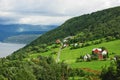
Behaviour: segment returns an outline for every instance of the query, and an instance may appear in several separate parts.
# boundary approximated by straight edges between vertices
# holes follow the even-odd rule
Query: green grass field
[[[103,66],[108,65],[110,64],[110,60],[105,61],[101,61],[97,60],[99,61],[84,62],[76,62],[76,59],[80,57],[82,55],[84,55],[88,53],[91,54],[93,48],[103,47],[107,48],[107,49],[109,53],[109,57],[114,57],[112,56],[120,54],[120,40],[116,40],[114,41],[106,42],[99,44],[86,47],[82,48],[81,48],[70,50],[70,47],[69,47],[62,49],[60,57],[60,61],[65,61],[70,67],[75,68],[88,68],[96,70],[101,70]],[[52,50],[51,50],[47,52],[40,54],[33,54],[29,56],[32,57],[37,57],[39,55],[45,56],[49,56],[50,55],[52,51],[56,51],[56,53],[59,49],[57,48]],[[58,55],[53,55],[54,59],[56,59],[56,56]],[[116,54],[111,54],[114,53]]]

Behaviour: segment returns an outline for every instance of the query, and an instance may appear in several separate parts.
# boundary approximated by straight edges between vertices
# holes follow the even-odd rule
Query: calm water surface
[[[0,41],[0,57],[5,57],[9,55],[15,51],[25,46],[25,44],[19,44],[7,43],[1,43]]]

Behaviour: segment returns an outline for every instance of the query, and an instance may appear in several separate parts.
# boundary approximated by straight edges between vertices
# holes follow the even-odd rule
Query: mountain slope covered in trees
[[[41,44],[46,43],[53,42],[57,39],[62,39],[68,36],[72,36],[76,35],[80,33],[82,33],[85,35],[81,36],[81,39],[85,39],[83,40],[86,41],[93,40],[105,37],[110,36],[120,37],[120,13],[119,15],[120,11],[120,7],[114,7],[116,8],[112,8],[96,12],[89,14],[84,15],[77,17],[75,17],[66,21],[66,22],[57,28],[46,33],[41,36],[30,44],[33,45],[38,45],[38,43]]]

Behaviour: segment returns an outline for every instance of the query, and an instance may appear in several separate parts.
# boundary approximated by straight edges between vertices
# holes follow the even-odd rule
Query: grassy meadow
[[[115,55],[120,54],[120,48],[119,50],[120,46],[120,40],[114,40],[116,41],[104,42],[100,44],[94,45],[93,45],[81,48],[70,50],[70,47],[65,47],[67,48],[62,49],[60,57],[60,61],[63,61],[69,65],[70,67],[75,68],[89,68],[95,70],[100,70],[103,68],[101,67],[108,66],[110,63],[110,58],[114,56]],[[108,50],[109,54],[109,59],[108,59],[105,61],[100,61],[100,60],[88,62],[76,62],[76,59],[80,57],[81,56],[82,56],[88,53],[89,54],[93,53],[92,52],[93,47],[94,48],[98,48],[100,47],[104,47]],[[55,48],[55,49],[50,50],[47,52],[40,54],[31,54],[30,57],[33,58],[34,58],[40,55],[45,56],[50,56],[50,54],[55,60],[57,56],[58,55],[53,54],[55,55],[52,55],[51,54],[53,51],[58,52],[59,50],[59,48]]]

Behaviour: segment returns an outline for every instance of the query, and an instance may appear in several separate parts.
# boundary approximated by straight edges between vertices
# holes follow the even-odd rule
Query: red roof
[[[92,50],[94,51],[92,52],[97,53],[101,53],[102,50],[98,48]]]

